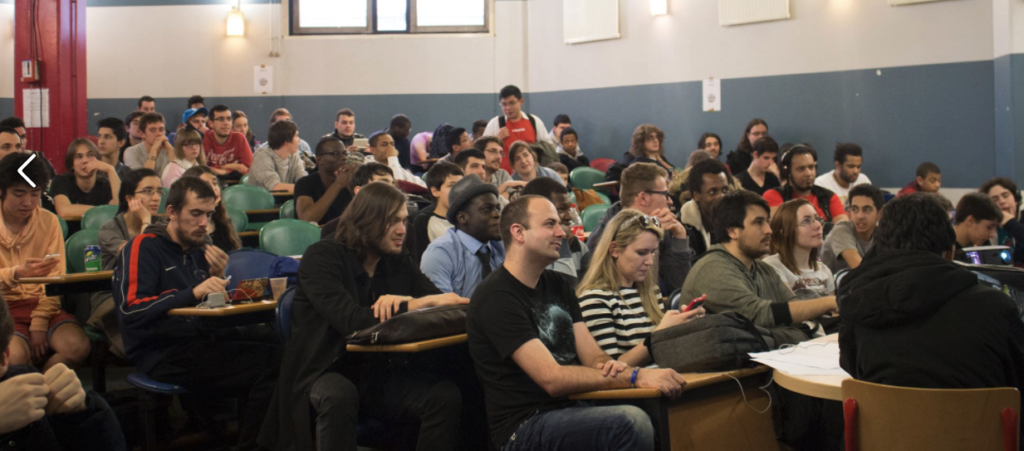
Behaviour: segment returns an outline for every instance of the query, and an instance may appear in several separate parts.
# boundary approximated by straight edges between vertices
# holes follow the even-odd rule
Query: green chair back
[[[280,219],[297,219],[295,209],[295,203],[294,199],[290,199],[283,204],[280,209],[279,213]]]
[[[62,232],[63,239],[67,240],[68,234],[68,226],[65,220],[59,216],[57,216],[58,221],[60,225]]]
[[[230,207],[226,207],[227,212],[233,224],[235,232],[238,233],[245,231],[248,224],[248,217],[245,211],[236,208]]]
[[[584,224],[584,231],[589,232],[595,229],[599,224],[600,219],[611,206],[612,205],[600,204],[589,205],[586,209],[584,209],[581,216]]]
[[[158,213],[165,214],[166,212],[166,205],[169,194],[169,189],[164,189],[161,199],[161,201],[158,209]]]
[[[82,230],[86,229],[97,230],[104,224],[117,215],[118,205],[101,205],[99,206],[95,206],[86,211],[82,218],[81,225]]]
[[[605,173],[592,168],[580,166],[574,169],[570,173],[570,182],[573,187],[583,189],[593,189],[593,184],[605,182]]]
[[[241,177],[239,181],[239,185],[248,185],[249,175],[250,174],[246,174]]]
[[[604,205],[609,205],[609,207],[612,203],[609,197],[601,192],[599,191],[595,191],[595,192],[599,197],[602,201]]]
[[[222,201],[225,205],[242,210],[255,210],[272,209],[274,206],[274,196],[267,190],[258,187],[242,184],[227,187],[222,193]]]
[[[259,238],[260,244],[260,249],[280,256],[299,255],[304,253],[307,247],[320,240],[320,228],[312,223],[294,219],[279,219],[269,223],[261,229]]]
[[[569,193],[570,198],[570,202],[573,204],[577,204],[577,200],[575,194],[576,193],[572,190],[569,190],[568,195]]]
[[[98,245],[98,228],[96,229],[83,229],[73,234],[66,242],[67,273],[78,273],[85,272],[85,247],[89,245]]]

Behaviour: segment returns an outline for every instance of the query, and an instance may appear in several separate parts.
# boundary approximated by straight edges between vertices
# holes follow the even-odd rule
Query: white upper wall
[[[885,0],[791,0],[791,20],[727,27],[718,26],[718,6],[715,0],[669,0],[669,16],[651,17],[647,0],[621,0],[620,5],[620,23],[621,39],[569,46],[563,43],[563,6],[561,1],[528,1],[528,92],[538,92],[689,81],[710,77],[734,78],[985,60],[993,58],[993,0],[958,0],[890,8]]]
[[[14,98],[14,92],[14,11],[13,4],[0,4],[0,74],[5,74],[0,76],[0,98]]]

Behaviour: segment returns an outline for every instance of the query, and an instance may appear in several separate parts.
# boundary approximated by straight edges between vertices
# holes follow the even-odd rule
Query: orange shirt
[[[45,284],[20,284],[15,277],[16,267],[23,264],[28,258],[42,258],[48,254],[59,254],[60,261],[49,275],[66,274],[66,256],[62,230],[56,215],[38,206],[18,235],[11,234],[4,221],[0,220],[0,290],[7,301],[39,298],[38,305],[31,315],[30,331],[46,331],[49,326],[49,319],[61,311],[60,298],[45,296]]]

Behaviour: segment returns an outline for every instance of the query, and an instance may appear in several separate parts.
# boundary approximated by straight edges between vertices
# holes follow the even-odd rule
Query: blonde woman
[[[164,188],[169,189],[171,185],[183,175],[185,171],[196,165],[206,165],[206,161],[202,147],[202,138],[197,131],[186,129],[178,133],[175,138],[174,151],[175,159],[166,165],[161,176],[161,181]]]
[[[703,307],[684,313],[678,310],[664,311],[657,282],[657,262],[656,253],[664,233],[657,218],[647,216],[636,210],[625,209],[613,218],[595,249],[588,271],[576,289],[585,324],[603,351],[613,358],[633,366],[645,366],[653,361],[644,342],[653,331],[688,322],[704,315]]]

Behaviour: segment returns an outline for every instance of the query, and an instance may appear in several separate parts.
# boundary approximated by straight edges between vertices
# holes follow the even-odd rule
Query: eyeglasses
[[[184,148],[191,147],[197,147],[201,146],[201,143],[197,142],[191,142],[182,144],[183,149]]]
[[[824,225],[825,219],[816,215],[814,218],[808,217],[802,220],[799,224],[800,227],[812,227],[815,222],[819,225]]]
[[[504,153],[503,150],[497,149],[492,149],[494,148],[490,149],[486,149],[485,152],[501,156],[505,154]]]
[[[164,188],[145,188],[145,189],[135,192],[135,195],[139,195],[152,196],[155,194],[163,196],[166,192]]]
[[[652,194],[658,194],[663,195],[667,198],[665,199],[670,199],[671,196],[669,191],[662,191],[646,190],[645,193]]]

